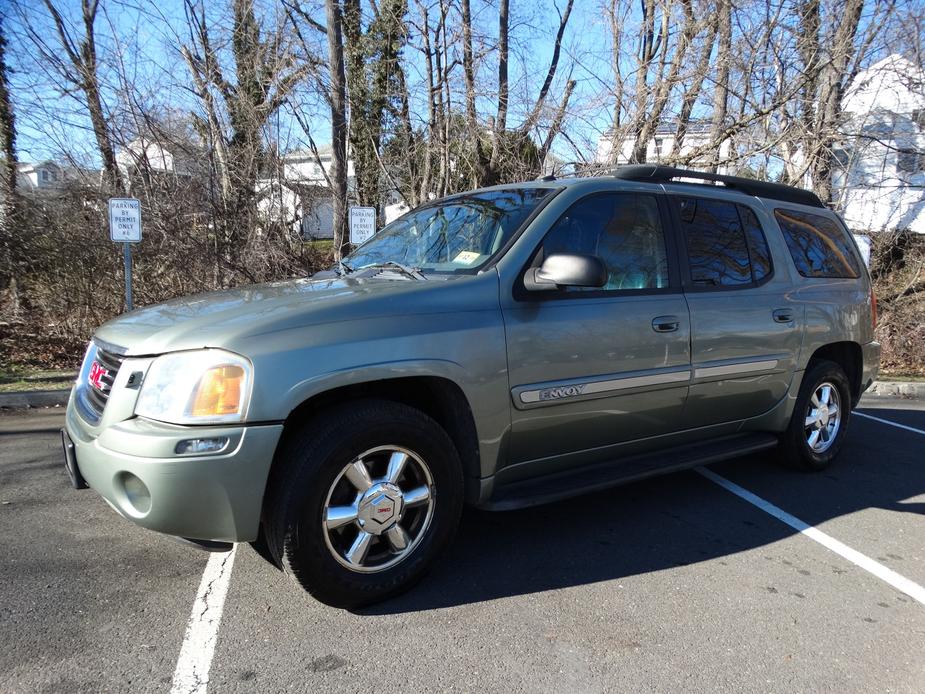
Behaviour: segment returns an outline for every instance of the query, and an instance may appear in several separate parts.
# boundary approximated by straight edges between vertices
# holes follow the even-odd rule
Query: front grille
[[[113,385],[124,358],[120,348],[107,346],[103,347],[95,343],[91,343],[81,370],[77,392],[77,403],[83,417],[92,423],[98,423],[110,396]],[[99,371],[93,364],[98,364],[104,371]]]

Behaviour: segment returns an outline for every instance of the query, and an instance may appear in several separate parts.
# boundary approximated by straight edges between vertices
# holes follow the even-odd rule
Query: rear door
[[[608,271],[607,285],[601,289],[567,288],[549,292],[528,292],[519,278],[512,294],[502,298],[513,405],[509,460],[523,470],[545,471],[613,458],[615,444],[662,434],[678,429],[690,374],[689,319],[668,227],[668,212],[663,195],[608,192],[592,194],[578,200],[554,223],[533,255],[532,267],[553,253],[581,253],[601,257]]]
[[[749,418],[767,412],[786,395],[795,369],[802,339],[803,306],[791,297],[789,271],[774,265],[766,234],[760,221],[763,211],[743,202],[690,195],[670,195],[670,200],[679,235],[685,290],[691,318],[692,381],[684,413],[684,426],[690,428]]]

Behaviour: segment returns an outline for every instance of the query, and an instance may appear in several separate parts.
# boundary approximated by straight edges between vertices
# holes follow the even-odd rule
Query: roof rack
[[[683,178],[722,183],[727,187],[756,197],[767,198],[810,206],[824,208],[825,206],[816,194],[807,190],[790,186],[741,177],[723,175],[676,168],[668,166],[644,164],[638,164],[618,167],[614,170],[612,175],[621,180],[668,183],[674,179]]]

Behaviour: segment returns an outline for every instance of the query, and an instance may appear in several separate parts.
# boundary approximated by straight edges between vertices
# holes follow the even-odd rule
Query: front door
[[[530,266],[535,267],[553,253],[579,253],[599,256],[607,268],[608,280],[604,288],[564,288],[549,292],[529,292],[519,279],[512,296],[502,297],[512,399],[512,431],[508,460],[531,474],[612,458],[617,444],[677,430],[686,396],[690,374],[688,311],[673,258],[672,241],[666,232],[668,208],[661,195],[608,192],[591,194],[572,205],[547,233]]]

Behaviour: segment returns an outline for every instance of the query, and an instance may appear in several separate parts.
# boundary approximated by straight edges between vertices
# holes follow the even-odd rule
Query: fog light
[[[192,439],[180,441],[176,444],[175,451],[178,454],[209,453],[214,453],[222,451],[227,446],[229,441],[228,437],[216,437],[212,438]]]
[[[131,515],[140,516],[147,514],[151,507],[151,497],[148,489],[141,479],[131,473],[123,471],[117,476],[117,480],[123,491],[125,503],[122,504]]]

